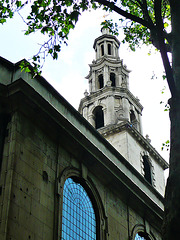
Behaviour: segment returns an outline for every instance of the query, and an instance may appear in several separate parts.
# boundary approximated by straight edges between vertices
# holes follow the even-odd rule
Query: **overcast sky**
[[[148,56],[149,49],[145,46],[135,52],[131,52],[126,45],[121,44],[119,53],[120,57],[131,71],[130,76],[130,89],[133,94],[139,98],[141,103],[144,107],[142,118],[143,131],[143,135],[149,134],[152,144],[165,159],[168,160],[168,155],[167,151],[161,151],[162,143],[169,139],[169,119],[168,112],[164,112],[164,104],[160,104],[161,101],[167,102],[167,101],[170,96],[166,82],[162,78],[163,66],[159,54],[153,50],[152,56]],[[50,58],[47,59],[42,74],[51,85],[53,85],[77,110],[80,100],[83,96],[85,89],[89,90],[87,79],[84,78],[88,75],[89,69],[88,63],[89,65],[95,57],[93,46],[94,39],[101,35],[100,28],[101,30],[100,24],[103,20],[104,13],[101,11],[85,12],[80,18],[75,30],[72,31],[69,37],[68,46],[64,46],[57,61],[54,61]],[[39,46],[37,43],[43,42],[43,37],[40,35],[24,36],[22,30],[26,28],[17,15],[13,20],[9,20],[6,24],[0,26],[0,31],[1,37],[0,41],[1,51],[0,55],[5,58],[14,63],[24,58],[28,59],[31,56],[38,51]],[[166,86],[165,94],[161,94],[161,90],[165,87]],[[118,38],[121,42],[123,38],[122,32]],[[157,75],[152,79],[153,74]]]

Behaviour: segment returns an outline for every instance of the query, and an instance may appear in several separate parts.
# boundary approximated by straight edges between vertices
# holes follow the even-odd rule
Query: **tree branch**
[[[140,1],[139,0],[135,0],[137,1],[135,3],[134,0],[130,0],[130,2],[131,2],[137,6],[141,8],[141,4],[142,5]]]
[[[118,7],[112,2],[110,2],[106,0],[95,0],[95,2],[99,2],[98,3],[108,7],[112,10],[126,18],[138,23],[150,29],[150,31],[153,27],[154,29],[154,25],[145,20],[134,15],[129,13]]]
[[[174,97],[177,96],[177,93],[174,79],[173,74],[172,67],[171,67],[167,53],[167,50],[165,42],[164,33],[164,26],[162,18],[161,11],[162,0],[155,0],[154,3],[154,8],[156,24],[156,31],[158,42],[159,48],[161,55],[162,59],[166,74],[168,85],[173,98]]]
[[[154,26],[153,22],[149,15],[148,10],[147,1],[146,0],[142,0],[143,2],[141,5],[143,6],[141,7],[144,15],[144,18]]]

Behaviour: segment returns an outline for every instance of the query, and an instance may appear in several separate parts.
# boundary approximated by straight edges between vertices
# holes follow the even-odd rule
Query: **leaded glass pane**
[[[135,237],[135,240],[149,240],[149,237],[148,239],[141,236],[139,236],[138,232]]]
[[[62,240],[95,240],[96,238],[96,222],[94,210],[90,199],[87,194],[85,190],[80,184],[73,181],[73,179],[69,178],[65,181],[63,193],[63,200],[62,223]]]

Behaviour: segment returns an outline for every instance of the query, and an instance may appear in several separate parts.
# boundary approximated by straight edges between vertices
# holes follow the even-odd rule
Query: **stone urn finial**
[[[90,94],[86,91],[88,90],[85,90],[84,95],[86,97]]]

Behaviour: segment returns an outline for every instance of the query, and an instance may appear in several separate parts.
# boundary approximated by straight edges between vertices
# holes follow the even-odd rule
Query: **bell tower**
[[[119,51],[120,43],[118,39],[114,36],[110,34],[108,28],[103,28],[101,36],[95,39],[93,47],[95,50],[96,55],[96,59],[90,65],[90,70],[87,78],[89,82],[89,94],[85,91],[85,98],[81,100],[79,110],[82,114],[96,129],[104,134],[108,131],[109,127],[112,129],[120,124],[128,123],[135,128],[138,132],[142,133],[141,124],[141,113],[143,108],[138,99],[132,95],[132,94],[129,90],[129,74],[130,72],[127,68],[123,63],[119,56]]]
[[[90,71],[87,77],[89,84],[89,89],[90,95],[85,91],[85,98],[81,100],[79,110],[86,119],[97,129],[104,128],[104,130],[110,127],[117,126],[117,124],[128,122],[132,124],[137,131],[142,132],[141,125],[141,117],[142,107],[137,98],[135,98],[129,90],[129,74],[130,72],[119,57],[119,51],[120,43],[117,38],[109,33],[109,29],[103,28],[101,36],[95,39],[93,47],[94,47],[96,54],[96,58],[90,65]]]
[[[101,36],[95,39],[93,47],[95,51],[95,58],[90,65],[90,70],[87,77],[89,84],[89,93],[85,90],[84,97],[81,101],[79,107],[79,111],[90,124],[96,128],[99,133],[103,135],[124,158],[132,164],[134,168],[141,173],[144,177],[148,176],[147,181],[155,187],[155,168],[159,169],[158,164],[162,165],[160,169],[165,168],[164,161],[154,148],[151,146],[149,137],[144,138],[142,134],[141,117],[143,108],[138,98],[131,93],[129,89],[129,71],[123,61],[119,56],[119,52],[120,42],[115,36],[111,35],[108,28],[103,28]],[[156,165],[156,159],[161,159],[161,161]],[[163,173],[163,170],[157,173],[160,175]],[[164,179],[163,175],[162,175],[162,179]]]

